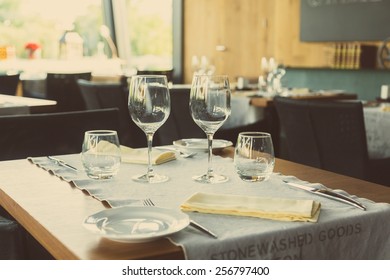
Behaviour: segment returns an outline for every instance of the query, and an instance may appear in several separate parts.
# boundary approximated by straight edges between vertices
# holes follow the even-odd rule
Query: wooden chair
[[[4,74],[0,74],[0,94],[15,95],[16,95],[19,82],[19,78],[20,74],[18,73],[10,74],[2,73]]]
[[[338,102],[316,101],[306,101],[280,97],[276,97],[274,101],[283,131],[285,134],[287,142],[289,159],[293,161],[350,176],[379,183],[390,186],[390,176],[387,175],[390,167],[390,159],[374,160],[369,160],[363,113],[362,102]]]
[[[118,82],[119,83],[111,82],[96,82],[80,79],[78,79],[77,82],[87,110],[110,108],[118,108],[119,112],[119,128],[118,135],[120,139],[120,143],[133,148],[144,147],[147,145],[145,134],[132,120],[129,114],[127,102],[128,98],[128,90],[126,84]]]

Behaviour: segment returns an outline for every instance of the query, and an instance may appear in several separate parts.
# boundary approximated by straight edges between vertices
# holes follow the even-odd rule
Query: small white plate
[[[156,207],[145,207],[126,206],[116,208],[108,209],[98,212],[86,218],[83,225],[88,229],[108,239],[120,242],[133,243],[148,242],[177,232],[185,228],[189,225],[189,219],[188,215],[178,210]]]
[[[193,138],[191,139],[183,139],[174,141],[173,144],[176,148],[182,151],[195,151],[199,152],[203,151],[207,153],[208,147],[207,139],[203,139]],[[213,149],[220,149],[228,147],[233,145],[234,144],[230,141],[218,139],[213,139],[212,145]]]

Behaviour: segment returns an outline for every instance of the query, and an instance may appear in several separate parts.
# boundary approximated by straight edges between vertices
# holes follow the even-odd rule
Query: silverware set
[[[290,182],[284,180],[283,182],[284,182],[290,186],[304,190],[309,192],[313,194],[319,195],[324,197],[348,204],[358,208],[362,210],[366,210],[366,207],[358,201],[350,197],[326,188],[318,188],[304,185],[296,183]]]

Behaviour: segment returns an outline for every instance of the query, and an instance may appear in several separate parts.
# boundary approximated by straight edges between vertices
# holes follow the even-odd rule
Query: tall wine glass
[[[170,113],[170,96],[168,86],[167,77],[163,75],[135,75],[137,76],[132,76],[130,84],[128,106],[130,115],[132,119],[145,133],[147,138],[148,152],[148,168],[146,174],[133,176],[133,180],[146,183],[155,183],[164,182],[169,179],[167,176],[154,173],[151,159],[152,143],[154,134],[157,130],[167,119]]]
[[[196,124],[206,133],[208,142],[208,168],[207,173],[202,175],[193,177],[195,181],[203,183],[208,183],[212,184],[226,182],[228,177],[214,173],[212,165],[212,143],[214,134],[223,124],[229,116],[231,112],[231,104],[230,106],[231,93],[229,81],[228,77],[224,75],[194,75],[191,88],[190,99],[190,109],[192,117]]]

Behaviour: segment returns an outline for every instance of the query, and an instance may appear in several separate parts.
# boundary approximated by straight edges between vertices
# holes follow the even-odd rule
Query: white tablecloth
[[[368,107],[369,108],[364,108],[364,117],[366,132],[368,149],[369,157],[373,159],[384,158],[390,157],[390,112],[384,111],[379,107],[372,108]]]
[[[246,96],[232,95],[231,100],[231,114],[221,128],[222,129],[227,129],[234,128],[251,124],[256,122],[264,118],[264,109],[259,107],[253,106],[250,103],[250,98]]]
[[[86,191],[99,200],[108,202],[113,207],[128,205],[141,205],[141,200],[151,198],[157,207],[176,208],[190,196],[197,192],[203,192],[303,199],[313,199],[322,203],[321,211],[318,223],[292,222],[285,222],[255,218],[194,213],[189,213],[190,217],[216,233],[220,237],[216,240],[191,227],[170,236],[170,240],[183,248],[187,259],[390,259],[390,223],[383,223],[390,219],[390,205],[386,203],[375,203],[363,198],[358,199],[367,206],[367,212],[348,205],[298,190],[282,182],[282,178],[292,181],[299,180],[293,177],[273,174],[268,182],[250,183],[241,181],[235,173],[232,159],[218,157],[214,157],[215,172],[229,175],[230,180],[226,183],[213,185],[204,185],[192,181],[191,176],[201,174],[206,171],[207,155],[202,153],[193,158],[185,159],[181,158],[155,167],[156,172],[170,175],[170,180],[166,183],[147,185],[131,181],[131,176],[146,171],[146,165],[122,164],[118,176],[112,180],[100,181],[87,178],[83,171],[76,173],[66,168],[54,164],[46,158],[37,158],[31,159],[37,164],[68,180],[72,180],[77,187]],[[60,156],[67,162],[81,169],[80,155]]]

